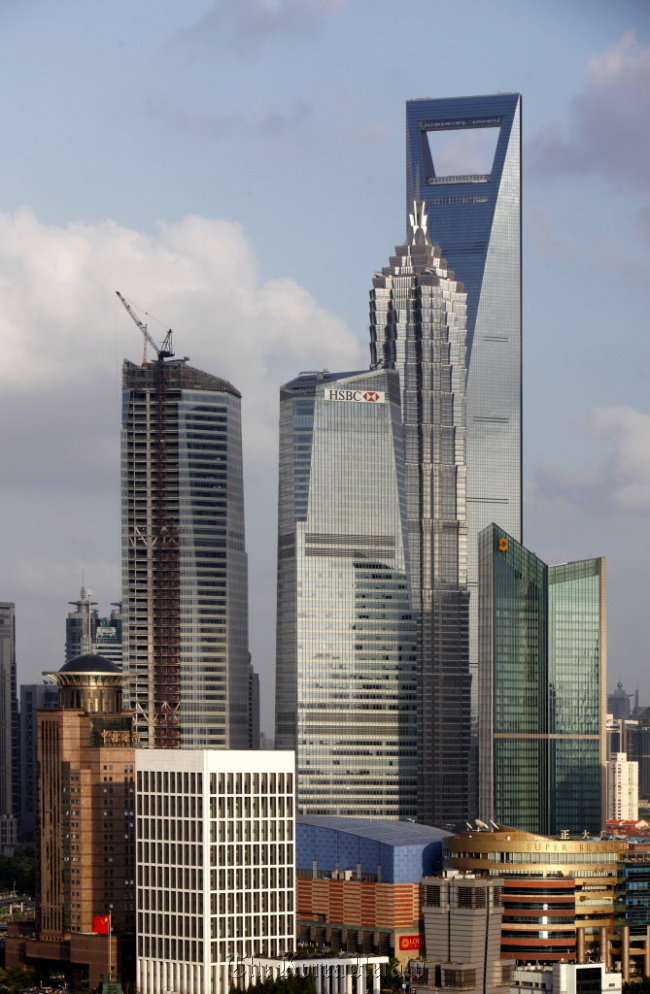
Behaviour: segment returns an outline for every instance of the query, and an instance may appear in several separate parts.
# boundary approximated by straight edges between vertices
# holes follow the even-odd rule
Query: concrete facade
[[[606,963],[592,963],[585,965],[559,963],[545,967],[536,966],[520,967],[515,970],[510,988],[510,994],[564,994],[618,994],[622,988],[622,976],[620,972],[608,972]]]
[[[141,994],[160,994],[160,990],[197,994],[227,994],[234,978],[232,970],[244,959],[281,956],[293,950],[295,939],[294,900],[294,753],[278,751],[142,749],[136,754],[138,847],[137,888],[137,986]]]
[[[628,760],[627,752],[617,752],[610,757],[607,763],[607,820],[634,821],[638,819],[639,805],[639,762]]]
[[[515,960],[502,960],[500,955],[502,914],[502,894],[503,880],[499,878],[479,878],[452,873],[423,880],[422,910],[425,936],[425,962],[422,979],[414,981],[419,990],[443,989],[447,990],[480,991],[484,994],[495,994],[507,991]]]

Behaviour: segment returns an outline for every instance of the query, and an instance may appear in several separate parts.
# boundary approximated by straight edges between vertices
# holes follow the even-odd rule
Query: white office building
[[[295,938],[294,891],[294,754],[288,751],[174,750],[136,750],[137,792],[137,989],[143,994],[177,991],[183,994],[226,994],[237,981],[244,958],[277,957],[293,950]]]
[[[510,988],[510,994],[581,994],[581,992],[599,992],[599,994],[620,994],[622,987],[622,973],[608,972],[605,963],[595,963],[577,964],[557,962],[549,965],[533,965],[521,966],[515,969]]]
[[[638,762],[628,760],[626,752],[612,754],[607,764],[607,819],[621,821],[636,821],[639,816]]]

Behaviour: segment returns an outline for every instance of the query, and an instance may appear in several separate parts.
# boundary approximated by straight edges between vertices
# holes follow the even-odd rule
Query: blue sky
[[[231,379],[244,393],[252,648],[271,700],[278,385],[304,367],[349,368],[367,363],[367,305],[370,280],[404,234],[404,104],[407,99],[519,90],[524,101],[525,542],[550,563],[605,553],[609,562],[610,686],[620,676],[650,702],[647,607],[650,494],[649,308],[650,232],[650,20],[646,0],[494,0],[460,0],[446,6],[426,0],[129,0],[0,0],[0,74],[3,138],[0,196],[0,334],[4,350],[0,395],[4,566],[0,598],[17,601],[20,681],[33,680],[61,659],[67,601],[77,595],[82,573],[104,610],[119,594],[118,445],[120,360],[140,356],[138,333],[115,300],[115,288],[160,318],[160,334],[173,325],[178,349],[200,367]]]

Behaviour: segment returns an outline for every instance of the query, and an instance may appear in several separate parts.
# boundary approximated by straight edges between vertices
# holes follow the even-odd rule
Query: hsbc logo
[[[361,390],[326,389],[324,393],[324,399],[327,401],[339,401],[369,403],[385,403],[385,392],[381,392],[370,390],[365,391]]]

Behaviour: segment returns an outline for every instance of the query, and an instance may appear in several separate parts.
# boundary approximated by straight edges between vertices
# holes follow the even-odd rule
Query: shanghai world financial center
[[[478,702],[471,702],[478,652],[478,533],[494,521],[518,541],[521,537],[521,407],[520,96],[506,95],[411,101],[407,104],[407,239],[374,278],[371,293],[371,372],[299,376],[282,391],[276,733],[277,747],[297,749],[300,809],[305,813],[414,817],[438,825],[459,823],[473,811],[471,730]],[[383,403],[337,399],[333,386],[380,395]],[[387,801],[368,807],[371,784],[385,783]]]

